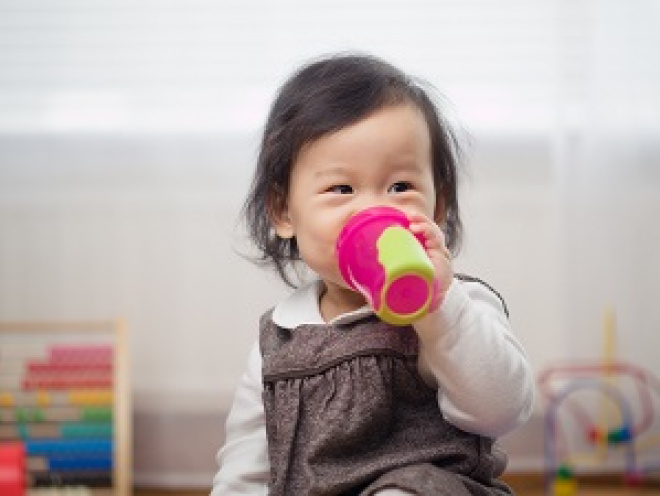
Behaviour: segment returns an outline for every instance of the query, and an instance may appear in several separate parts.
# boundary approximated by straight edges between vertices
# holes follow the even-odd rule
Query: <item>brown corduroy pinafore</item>
[[[292,331],[280,328],[273,323],[270,312],[261,319],[260,343],[263,360],[264,402],[271,469],[269,492],[270,496],[369,496],[381,489],[395,487],[423,496],[499,496],[512,494],[508,487],[497,479],[506,466],[506,456],[493,447],[492,439],[461,431],[444,420],[438,406],[436,392],[422,381],[417,369],[418,339],[412,327],[395,327],[371,318],[347,326],[331,325],[303,325]]]

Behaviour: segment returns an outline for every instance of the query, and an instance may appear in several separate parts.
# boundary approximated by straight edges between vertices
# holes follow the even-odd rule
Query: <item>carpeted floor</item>
[[[652,495],[660,496],[660,482],[652,481],[640,487],[626,487],[620,480],[612,478],[597,478],[586,480],[578,480],[577,488],[573,496],[648,496]],[[523,474],[521,475],[511,475],[505,478],[512,488],[517,496],[547,496],[544,487],[543,477],[535,474]],[[210,490],[188,490],[138,488],[133,496],[208,496]]]

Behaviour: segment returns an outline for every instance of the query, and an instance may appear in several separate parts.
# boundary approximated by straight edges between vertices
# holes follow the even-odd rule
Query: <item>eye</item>
[[[412,189],[412,184],[408,182],[404,181],[400,181],[395,183],[388,189],[388,192],[393,193],[401,193],[409,190]]]
[[[339,185],[336,185],[329,188],[328,191],[332,193],[341,194],[350,194],[353,192],[353,188],[349,185],[343,184]]]

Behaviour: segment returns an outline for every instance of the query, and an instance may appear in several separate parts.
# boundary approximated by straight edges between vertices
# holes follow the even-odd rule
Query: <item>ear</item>
[[[291,223],[287,201],[280,195],[274,194],[268,204],[268,217],[273,228],[278,237],[285,239],[294,238],[295,232],[292,222]]]
[[[287,211],[286,210],[281,212],[281,214],[275,217],[271,218],[271,222],[276,233],[280,238],[287,239],[293,238],[295,236],[295,232]]]

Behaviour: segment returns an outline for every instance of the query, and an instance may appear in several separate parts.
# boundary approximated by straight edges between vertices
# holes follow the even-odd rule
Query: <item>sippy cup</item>
[[[336,243],[336,252],[340,271],[343,278],[349,286],[363,294],[379,318],[394,325],[407,325],[424,316],[436,302],[438,286],[434,268],[422,244],[422,240],[416,236],[408,229],[409,222],[405,214],[397,209],[384,206],[367,208],[353,216],[342,229]]]

